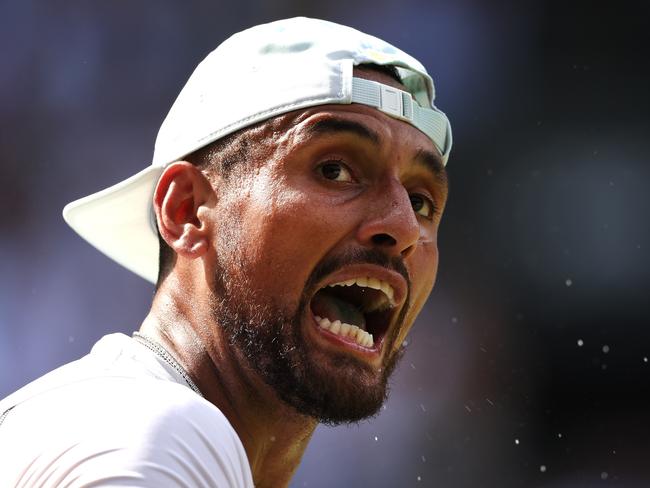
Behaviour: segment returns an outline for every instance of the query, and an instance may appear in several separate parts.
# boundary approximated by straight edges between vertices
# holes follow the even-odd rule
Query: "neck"
[[[201,311],[194,300],[187,300],[191,296],[200,296],[185,288],[169,286],[166,279],[165,287],[157,292],[149,314],[143,322],[140,332],[166,348],[186,370],[205,398],[221,410],[236,431],[246,451],[256,488],[287,486],[301,459],[317,423],[313,418],[300,415],[291,407],[280,400],[272,389],[262,381],[230,345],[209,310]]]

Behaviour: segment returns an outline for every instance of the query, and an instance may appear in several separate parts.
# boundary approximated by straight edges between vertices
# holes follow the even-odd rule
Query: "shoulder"
[[[118,377],[101,377],[52,391],[19,405],[7,418],[3,427],[3,437],[15,439],[24,434],[39,435],[43,441],[21,457],[27,461],[39,460],[36,464],[48,465],[47,459],[58,459],[57,464],[68,470],[66,475],[92,482],[99,476],[109,477],[135,476],[139,481],[131,486],[212,486],[239,487],[252,486],[250,471],[243,446],[234,430],[220,410],[183,385],[156,379],[138,379]],[[3,449],[3,443],[0,439],[0,453]]]

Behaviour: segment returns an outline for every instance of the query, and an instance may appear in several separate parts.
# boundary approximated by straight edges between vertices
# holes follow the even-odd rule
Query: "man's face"
[[[214,260],[213,307],[217,324],[225,331],[235,357],[249,373],[262,378],[285,401],[301,413],[328,423],[360,420],[377,412],[386,397],[388,377],[400,356],[401,344],[434,285],[438,262],[437,233],[447,194],[446,178],[431,140],[414,127],[368,107],[354,104],[322,106],[278,118],[258,130],[260,143],[253,151],[253,161],[243,163],[218,194],[219,202],[214,213]],[[383,74],[365,73],[366,77],[388,84],[396,84]]]

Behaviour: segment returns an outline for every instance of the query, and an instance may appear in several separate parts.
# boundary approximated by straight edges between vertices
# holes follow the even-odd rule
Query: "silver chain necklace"
[[[176,371],[180,374],[192,390],[202,397],[204,396],[186,371],[163,346],[144,336],[137,332],[133,332],[133,338],[156,354],[166,362]]]

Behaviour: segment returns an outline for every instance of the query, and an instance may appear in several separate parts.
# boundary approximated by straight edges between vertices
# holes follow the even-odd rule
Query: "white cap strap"
[[[352,82],[352,102],[374,107],[393,117],[409,122],[430,137],[441,153],[445,163],[451,146],[451,134],[449,122],[444,113],[436,109],[422,107],[415,101],[410,93],[378,82],[361,78],[353,77]]]

